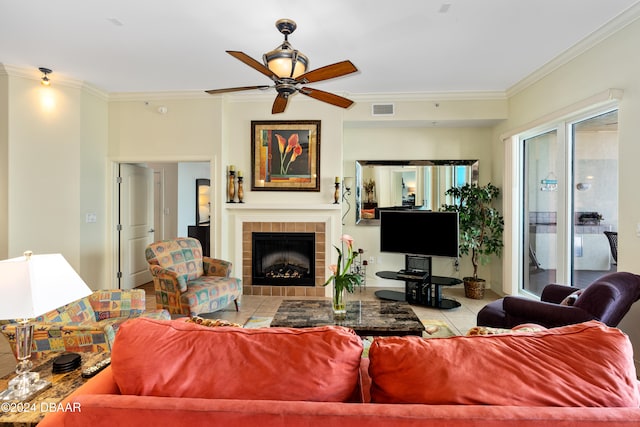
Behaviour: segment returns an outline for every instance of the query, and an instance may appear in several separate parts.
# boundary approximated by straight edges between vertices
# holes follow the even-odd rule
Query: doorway
[[[121,289],[131,289],[147,283],[152,280],[145,257],[145,247],[154,241],[188,235],[187,228],[195,224],[196,216],[195,207],[196,203],[195,184],[197,178],[210,178],[210,162],[179,162],[123,162],[114,164],[116,183],[114,190],[114,216],[115,220],[114,237],[117,287]]]

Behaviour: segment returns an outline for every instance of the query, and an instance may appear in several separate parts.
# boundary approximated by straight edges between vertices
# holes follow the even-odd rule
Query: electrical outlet
[[[375,264],[375,258],[374,256],[370,256],[368,261],[369,265],[371,265]]]

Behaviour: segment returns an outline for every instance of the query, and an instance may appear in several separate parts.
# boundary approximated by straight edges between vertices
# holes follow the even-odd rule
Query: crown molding
[[[620,14],[579,42],[527,76],[514,85],[507,89],[506,93],[508,98],[513,96],[527,88],[559,68],[605,40],[640,18],[640,3],[636,3]]]
[[[140,101],[158,100],[181,99],[199,99],[212,98],[213,96],[203,91],[168,91],[164,92],[115,92],[109,94],[109,101],[119,102]]]
[[[108,94],[105,92],[80,80],[72,79],[59,74],[52,73],[50,78],[53,86],[60,86],[69,88],[82,90],[99,98],[105,101],[108,101]],[[21,67],[0,63],[0,75],[4,75],[22,78],[34,81],[34,83],[39,83],[43,73],[36,69]]]
[[[333,92],[339,95],[349,98],[357,102],[399,102],[406,101],[410,102],[454,100],[503,100],[507,99],[505,91],[457,91],[455,92],[434,92],[412,93],[371,93],[359,94],[344,92]],[[272,102],[276,91],[257,91],[253,93],[242,92],[211,95],[203,91],[174,91],[172,92],[135,92],[113,93],[109,94],[109,100],[117,102],[181,99],[208,99],[212,98],[223,99],[229,102]],[[297,100],[309,100],[309,98],[302,96]]]
[[[507,99],[505,91],[451,91],[449,92],[429,92],[407,93],[378,93],[356,94],[346,95],[355,101],[364,102],[399,102],[403,101],[412,102],[429,101],[427,102],[438,101],[452,101],[461,100],[465,101],[474,100],[503,100]]]

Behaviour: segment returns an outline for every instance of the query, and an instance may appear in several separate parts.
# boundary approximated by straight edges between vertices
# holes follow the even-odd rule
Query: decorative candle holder
[[[228,185],[228,203],[235,203],[234,199],[235,197],[235,172],[233,166],[231,166],[229,170]]]
[[[334,200],[334,204],[339,204],[340,194],[340,184],[339,182],[335,182]]]
[[[237,178],[238,186],[238,192],[237,190],[238,201],[239,203],[243,203],[244,194],[243,185],[243,178],[240,172],[238,172],[238,180]]]

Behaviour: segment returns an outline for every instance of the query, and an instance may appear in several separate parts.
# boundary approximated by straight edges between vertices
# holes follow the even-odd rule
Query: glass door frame
[[[505,214],[511,213],[512,221],[505,222],[509,229],[505,236],[505,256],[503,256],[503,289],[506,294],[519,294],[532,298],[540,298],[532,293],[524,290],[524,278],[528,271],[529,262],[528,241],[528,224],[525,201],[524,150],[524,141],[548,132],[556,131],[558,140],[561,169],[556,174],[558,178],[557,247],[557,262],[556,283],[571,283],[573,271],[573,190],[574,184],[573,169],[574,153],[573,126],[577,123],[614,110],[619,110],[618,98],[608,98],[605,102],[585,108],[577,109],[572,115],[568,114],[516,134],[502,138],[505,142],[505,188],[512,188],[511,194],[505,194]],[[510,262],[512,267],[505,266]],[[513,174],[508,178],[509,171]]]
[[[518,249],[519,257],[521,259],[519,275],[520,279],[518,289],[521,294],[536,298],[540,298],[523,287],[528,279],[528,267],[529,263],[524,260],[529,260],[529,231],[528,205],[525,170],[525,141],[547,134],[555,132],[557,143],[557,159],[558,169],[554,171],[558,180],[557,195],[558,203],[556,217],[556,250],[557,258],[555,281],[559,283],[568,283],[570,275],[571,258],[570,253],[565,249],[571,240],[570,219],[571,201],[567,194],[571,188],[572,182],[572,154],[571,145],[567,138],[568,123],[559,121],[535,128],[518,135],[518,145],[520,153],[518,165],[521,182],[519,198],[519,215],[521,227],[521,243]]]

